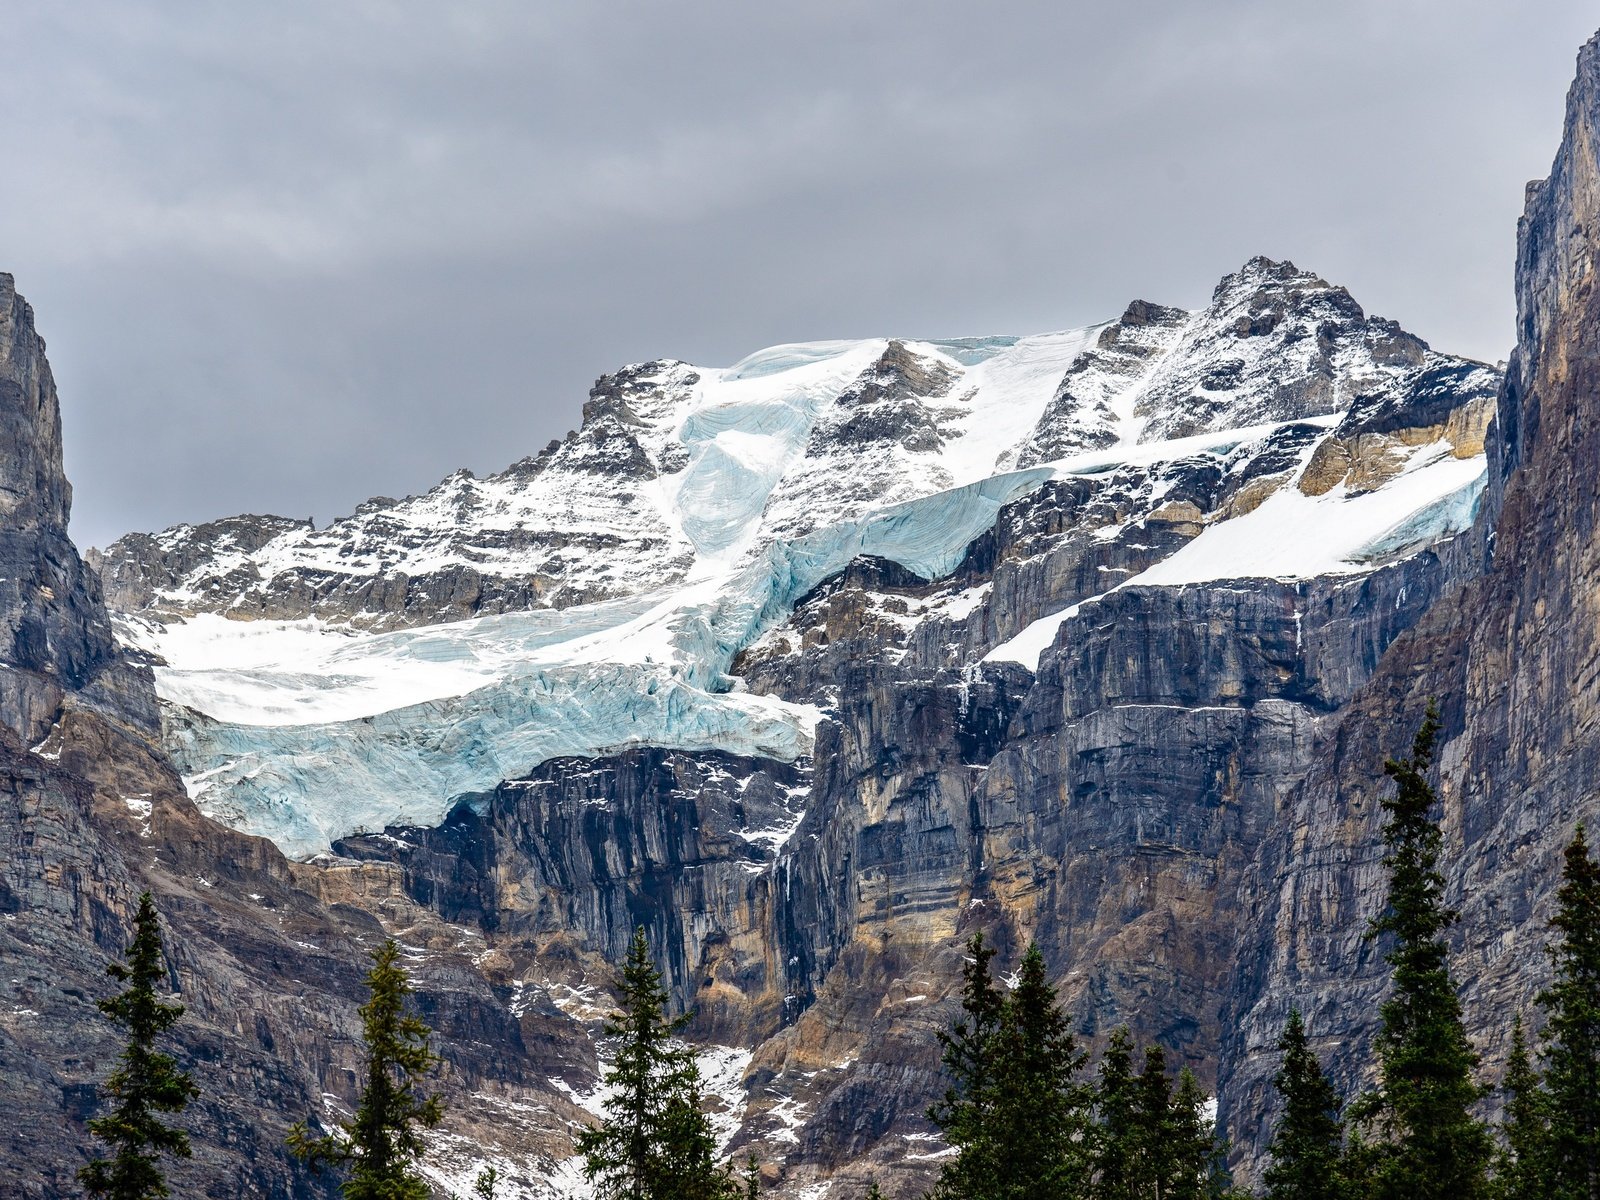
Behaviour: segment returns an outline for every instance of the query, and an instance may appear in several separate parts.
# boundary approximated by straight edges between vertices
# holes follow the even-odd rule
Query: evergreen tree
[[[417,1089],[422,1079],[440,1059],[428,1049],[429,1026],[409,1009],[408,1001],[414,992],[399,961],[400,951],[393,938],[369,954],[374,964],[366,978],[371,997],[360,1010],[366,1054],[366,1081],[355,1117],[333,1134],[313,1139],[304,1121],[291,1128],[288,1140],[290,1151],[318,1171],[329,1165],[349,1172],[341,1191],[350,1200],[427,1200],[431,1190],[412,1168],[424,1150],[419,1128],[432,1128],[442,1120],[442,1101],[438,1096],[422,1097]]]
[[[716,1139],[709,1120],[703,1110],[702,1084],[695,1055],[688,1047],[680,1047],[681,1059],[673,1078],[674,1093],[666,1102],[659,1162],[661,1168],[656,1195],[663,1200],[733,1200],[742,1190],[734,1179],[731,1167],[719,1168],[716,1163]]]
[[[1303,1019],[1298,1009],[1292,1009],[1278,1048],[1284,1055],[1274,1082],[1283,1102],[1283,1112],[1268,1149],[1270,1163],[1264,1173],[1267,1200],[1340,1200],[1339,1172],[1342,1136],[1338,1097],[1308,1043]]]
[[[603,1080],[610,1094],[601,1126],[580,1132],[576,1145],[585,1158],[585,1173],[603,1200],[723,1200],[739,1190],[727,1171],[714,1166],[715,1139],[701,1105],[700,1080],[695,1054],[676,1039],[689,1017],[667,1017],[668,995],[651,960],[648,940],[642,927],[636,930],[620,980],[621,1009],[609,1019],[605,1031],[617,1054]]]
[[[1172,1087],[1166,1071],[1165,1052],[1158,1044],[1146,1048],[1143,1068],[1136,1080],[1137,1097],[1135,1151],[1137,1195],[1165,1198],[1171,1195],[1179,1166],[1176,1146],[1172,1137]]]
[[[1456,918],[1443,902],[1444,879],[1438,868],[1442,839],[1433,811],[1437,800],[1427,778],[1440,725],[1431,703],[1408,758],[1387,760],[1384,770],[1396,783],[1396,794],[1382,802],[1389,818],[1384,829],[1389,886],[1387,911],[1373,921],[1367,935],[1394,939],[1386,958],[1393,971],[1393,991],[1380,1008],[1381,1026],[1375,1045],[1379,1064],[1379,1090],[1358,1102],[1355,1115],[1379,1132],[1389,1152],[1374,1156],[1374,1184],[1377,1200],[1476,1200],[1486,1194],[1486,1169],[1493,1149],[1487,1130],[1471,1111],[1482,1092],[1471,1076],[1479,1060],[1466,1039],[1458,996],[1450,973],[1444,932]]]
[[[173,1056],[155,1050],[156,1039],[170,1029],[185,1011],[182,1004],[160,1002],[155,986],[162,973],[162,940],[152,894],[146,890],[140,897],[126,964],[109,964],[107,974],[127,986],[119,995],[97,1001],[99,1009],[128,1034],[128,1042],[103,1090],[118,1103],[113,1112],[89,1121],[90,1132],[116,1149],[111,1159],[95,1159],[77,1174],[90,1196],[118,1200],[152,1200],[170,1195],[158,1162],[162,1154],[188,1158],[191,1152],[186,1132],[163,1123],[158,1114],[180,1113],[199,1092],[188,1073],[180,1070]]]
[[[1097,1123],[1092,1133],[1093,1194],[1097,1200],[1140,1200],[1143,1165],[1140,1093],[1140,1081],[1133,1070],[1133,1041],[1127,1027],[1118,1027],[1112,1034],[1100,1065],[1094,1096]]]
[[[1005,1083],[998,1091],[994,1114],[995,1139],[1000,1150],[997,1195],[1014,1200],[1069,1200],[1083,1194],[1088,1182],[1088,1095],[1074,1078],[1087,1057],[1078,1049],[1052,985],[1048,981],[1044,958],[1036,943],[1029,945],[1018,973],[1017,985],[1003,1006],[995,1075]]]
[[[475,1180],[474,1187],[474,1193],[478,1200],[494,1200],[496,1185],[498,1181],[498,1170],[492,1166],[487,1166],[481,1169]]]
[[[1368,1138],[1363,1127],[1361,1109],[1362,1099],[1346,1110],[1347,1119],[1345,1149],[1339,1163],[1338,1177],[1340,1190],[1338,1194],[1351,1200],[1368,1200],[1376,1194],[1376,1180],[1379,1166],[1387,1149]]]
[[[865,1200],[884,1200],[880,1187],[876,1180],[873,1179],[865,1196]]]
[[[994,1114],[997,1097],[996,1065],[1005,1005],[989,967],[996,952],[977,931],[967,943],[968,957],[963,969],[962,1014],[949,1032],[939,1033],[943,1065],[951,1081],[944,1098],[930,1108],[928,1116],[958,1153],[944,1163],[934,1194],[942,1200],[989,1200],[998,1195],[1002,1149],[998,1142]]]
[[[1589,852],[1581,824],[1566,850],[1562,884],[1557,893],[1558,911],[1550,923],[1559,935],[1550,950],[1555,970],[1554,981],[1538,998],[1547,1015],[1545,1034],[1545,1081],[1550,1103],[1551,1196],[1557,1200],[1594,1200],[1600,1196],[1600,867]]]
[[[1550,1177],[1550,1112],[1548,1100],[1531,1060],[1522,1020],[1520,1013],[1514,1018],[1512,1044],[1502,1089],[1506,1097],[1502,1126],[1502,1145],[1496,1158],[1495,1193],[1497,1200],[1541,1200],[1554,1194]]]
[[[1127,1028],[1115,1029],[1102,1062],[1093,1101],[1099,1120],[1089,1136],[1093,1147],[1093,1186],[1086,1192],[1096,1200],[1203,1200],[1230,1194],[1223,1152],[1207,1110],[1208,1098],[1189,1069],[1180,1070],[1176,1091],[1168,1073],[1165,1051],[1158,1045],[1146,1049],[1142,1071],[1133,1071],[1134,1046]]]
[[[1207,1200],[1229,1194],[1230,1179],[1226,1166],[1226,1145],[1218,1139],[1213,1120],[1207,1111],[1208,1097],[1191,1071],[1186,1066],[1180,1070],[1178,1086],[1172,1098],[1171,1134],[1175,1148],[1176,1170],[1170,1195],[1173,1200]]]

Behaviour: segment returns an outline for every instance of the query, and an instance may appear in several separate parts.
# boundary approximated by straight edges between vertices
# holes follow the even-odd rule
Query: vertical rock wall
[[[128,668],[118,653],[101,596],[99,577],[87,568],[67,534],[72,490],[64,475],[59,404],[42,337],[35,331],[32,309],[16,291],[11,275],[0,273],[0,720],[31,745],[45,735],[67,696],[82,692],[86,700],[150,730],[156,723],[154,693],[147,673]]]
[[[1583,47],[1569,98],[1564,136],[1548,180],[1530,185],[1518,236],[1518,338],[1489,441],[1491,473],[1487,502],[1475,536],[1486,571],[1466,580],[1396,642],[1378,672],[1341,719],[1301,787],[1285,801],[1257,866],[1243,876],[1238,891],[1251,918],[1222,1057],[1223,1110],[1249,1169],[1269,1130],[1254,1115],[1271,1108],[1272,1049],[1291,1003],[1305,1010],[1311,1036],[1348,1091],[1360,1087],[1386,975],[1379,949],[1363,939],[1366,923],[1381,907],[1384,885],[1380,839],[1383,754],[1403,751],[1430,697],[1439,697],[1445,723],[1440,760],[1450,898],[1462,915],[1452,937],[1469,1028],[1492,1079],[1502,1067],[1513,1011],[1537,1021],[1530,1001],[1549,971],[1543,951],[1562,850],[1578,821],[1600,814],[1600,441],[1600,298],[1594,289],[1600,220],[1600,45],[1600,39]]]

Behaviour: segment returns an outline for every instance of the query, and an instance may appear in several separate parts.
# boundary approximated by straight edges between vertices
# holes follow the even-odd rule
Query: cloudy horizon
[[[1137,24],[1103,7],[1006,2],[978,10],[950,3],[811,4],[802,9],[701,2],[676,6],[302,4],[252,9],[96,2],[67,6],[22,2],[7,13],[14,60],[0,87],[8,183],[0,214],[0,264],[34,305],[61,391],[78,542],[101,545],[124,532],[253,510],[330,520],[370,495],[420,492],[457,467],[493,472],[572,428],[592,379],[625,363],[669,356],[717,366],[773,343],[840,337],[1029,333],[1110,319],[1135,296],[1193,308],[1250,255],[1287,258],[1349,288],[1358,301],[1450,352],[1498,360],[1513,343],[1512,265],[1524,183],[1545,173],[1556,146],[1575,53],[1595,22],[1580,4],[1350,3],[1310,10],[1264,3],[1146,4]]]

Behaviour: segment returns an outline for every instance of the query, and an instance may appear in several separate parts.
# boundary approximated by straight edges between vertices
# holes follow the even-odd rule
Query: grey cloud
[[[252,509],[331,517],[371,494],[419,491],[456,466],[493,470],[570,428],[591,379],[623,363],[661,356],[727,363],[764,344],[817,337],[1042,330],[1105,319],[1134,296],[1195,305],[1221,274],[1255,252],[1294,258],[1444,348],[1493,360],[1511,344],[1511,264],[1523,183],[1549,165],[1574,54],[1595,19],[1584,4],[1349,0],[1345,3],[876,3],[294,3],[266,6],[134,3],[16,4],[7,12],[8,72],[0,78],[0,264],[35,303],[63,391],[79,539],[100,544],[124,531]]]

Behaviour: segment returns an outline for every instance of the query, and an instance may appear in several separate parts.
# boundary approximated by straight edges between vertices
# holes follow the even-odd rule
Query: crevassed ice
[[[737,690],[725,673],[735,654],[790,611],[797,599],[862,553],[892,559],[929,578],[949,573],[974,537],[992,525],[1000,507],[1051,476],[1042,468],[995,477],[787,543],[773,543],[746,564],[647,604],[648,598],[566,611],[565,640],[536,614],[507,614],[398,634],[354,635],[300,623],[253,631],[250,650],[234,660],[258,665],[206,670],[161,668],[157,679],[165,697],[194,711],[169,718],[169,731],[192,794],[207,814],[273,840],[290,855],[310,856],[345,834],[399,823],[436,824],[458,797],[523,773],[548,758],[654,745],[792,760],[810,751],[819,710]],[[274,636],[284,639],[281,667],[262,666]],[[403,707],[384,707],[401,694],[419,698]],[[210,617],[202,629],[233,623]]]
[[[733,381],[757,378],[780,373],[834,358],[860,347],[863,343],[858,340],[829,340],[815,342],[786,344],[767,348],[750,355],[720,373],[724,380]]]

